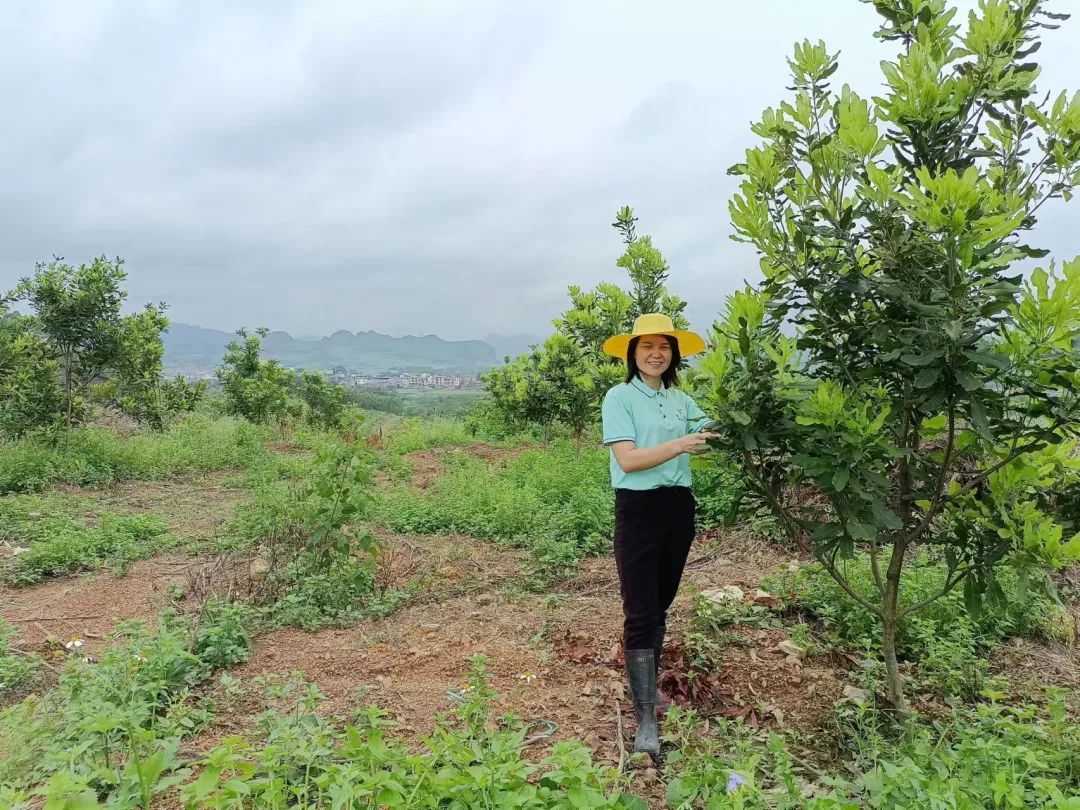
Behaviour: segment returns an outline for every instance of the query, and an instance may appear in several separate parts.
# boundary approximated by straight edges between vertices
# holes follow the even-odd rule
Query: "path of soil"
[[[52,653],[57,646],[46,639],[65,641],[78,637],[86,641],[80,652],[93,657],[109,643],[106,637],[120,619],[140,619],[152,623],[175,590],[187,591],[192,581],[210,561],[196,559],[177,550],[134,563],[124,576],[105,571],[48,580],[32,587],[0,586],[0,616],[20,630],[17,642],[23,650]],[[152,513],[167,520],[171,534],[184,541],[208,538],[233,516],[237,505],[248,499],[247,491],[226,486],[224,482],[237,471],[220,471],[161,481],[125,481],[99,490],[60,485],[54,491],[95,498],[107,510],[125,513]]]
[[[633,723],[618,652],[622,624],[618,593],[611,559],[586,560],[578,577],[547,594],[525,592],[521,573],[523,558],[515,551],[464,537],[413,537],[383,534],[385,547],[396,550],[395,565],[427,577],[430,585],[417,600],[384,619],[313,633],[288,628],[259,637],[249,661],[229,672],[249,685],[255,676],[273,674],[279,681],[300,670],[326,694],[320,712],[349,718],[360,706],[379,704],[398,725],[395,733],[415,744],[433,729],[436,716],[453,708],[454,692],[466,685],[472,656],[483,655],[492,674],[491,684],[501,695],[496,712],[512,712],[542,732],[555,723],[554,734],[538,743],[530,753],[539,757],[550,743],[571,738],[583,739],[600,762],[618,763],[616,704],[622,709],[625,734],[632,734]],[[765,722],[812,728],[823,722],[840,690],[831,661],[793,661],[777,648],[786,630],[738,627],[741,643],[725,649],[718,681],[724,685],[712,710],[733,716],[756,711]],[[691,566],[669,622],[672,638],[665,665],[669,680],[678,636],[685,628],[696,591],[734,582],[751,589],[766,571],[786,562],[774,549],[738,534],[729,534],[707,549],[691,554],[702,562]],[[268,704],[251,692],[233,711],[217,712],[211,729],[192,742],[191,750],[205,750],[223,736],[253,731],[252,718]],[[663,793],[652,772],[641,773],[634,788],[656,799]]]

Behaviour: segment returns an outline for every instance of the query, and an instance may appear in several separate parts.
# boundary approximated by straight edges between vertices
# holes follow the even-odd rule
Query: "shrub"
[[[253,538],[258,534],[259,550],[268,571],[257,598],[270,622],[277,624],[292,624],[308,629],[355,619],[371,599],[374,585],[375,538],[356,525],[368,508],[370,479],[367,459],[348,446],[321,448],[308,478],[299,489],[274,493],[246,512],[238,528]]]
[[[771,733],[763,746],[760,735],[740,724],[719,721],[710,734],[695,713],[673,708],[667,722],[667,737],[678,748],[666,757],[668,784],[667,800],[670,807],[775,808],[782,810],[855,810],[866,807],[893,810],[921,810],[928,807],[956,808],[1013,807],[1071,810],[1080,782],[1080,729],[1067,717],[1064,694],[1053,691],[1044,709],[1029,705],[1010,707],[992,701],[981,706],[961,708],[948,717],[926,725],[908,720],[893,737],[868,745],[851,740],[851,748],[864,750],[868,756],[851,764],[856,775],[825,776],[790,751],[787,739]]]
[[[252,616],[251,607],[245,603],[226,601],[212,597],[204,606],[193,644],[193,652],[206,666],[215,669],[233,665],[247,659],[251,648],[251,639],[247,628]]]
[[[101,796],[128,791],[138,782],[133,769],[125,766],[133,760],[140,762],[154,756],[169,739],[176,739],[197,729],[191,710],[182,703],[185,692],[203,680],[211,669],[188,649],[190,628],[185,620],[166,614],[152,633],[140,622],[121,623],[114,634],[121,643],[111,648],[95,663],[74,656],[67,662],[56,689],[38,698],[30,697],[0,713],[0,748],[8,755],[0,761],[0,783],[11,788],[31,788],[57,774],[64,774],[63,781],[91,783]]]

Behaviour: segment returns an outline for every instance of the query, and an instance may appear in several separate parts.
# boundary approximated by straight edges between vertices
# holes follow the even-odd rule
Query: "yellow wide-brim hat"
[[[706,349],[706,342],[699,334],[685,330],[676,330],[670,316],[660,313],[648,313],[640,316],[635,320],[632,333],[613,336],[605,341],[602,348],[605,353],[626,360],[630,341],[636,337],[655,334],[669,336],[677,340],[680,356],[685,357],[702,352]]]

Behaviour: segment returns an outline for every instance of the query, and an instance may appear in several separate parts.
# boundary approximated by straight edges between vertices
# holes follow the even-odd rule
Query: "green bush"
[[[49,576],[97,568],[104,564],[120,569],[169,545],[173,540],[163,519],[152,515],[125,515],[101,511],[91,499],[51,496],[20,496],[0,499],[0,539],[19,551],[0,563],[0,577],[12,584],[32,583]],[[89,524],[84,516],[88,515],[93,519]]]
[[[0,784],[13,788],[31,788],[59,772],[73,779],[93,780],[96,791],[106,796],[130,785],[125,760],[150,756],[164,740],[180,738],[198,729],[190,709],[182,704],[185,692],[206,678],[211,669],[189,649],[189,622],[166,614],[152,633],[140,622],[122,622],[115,634],[120,643],[106,651],[99,661],[82,660],[77,652],[68,661],[56,689],[39,697],[32,696],[0,713],[0,749],[8,754],[0,761]]]
[[[193,645],[193,653],[207,666],[215,670],[247,660],[251,647],[251,637],[247,629],[252,617],[251,607],[247,603],[226,601],[213,597],[205,603]]]
[[[697,503],[696,524],[700,531],[717,526],[729,526],[738,518],[742,506],[744,489],[742,474],[730,459],[723,454],[716,454],[699,459],[692,460],[692,489]]]
[[[782,810],[857,810],[864,807],[885,810],[923,810],[927,808],[1043,808],[1050,810],[1075,810],[1080,789],[1080,728],[1067,717],[1064,693],[1052,691],[1046,706],[1005,706],[993,701],[975,707],[962,707],[948,717],[930,722],[912,719],[883,741],[849,741],[849,746],[866,754],[850,765],[856,773],[827,776],[790,751],[791,741],[772,733],[763,745],[761,735],[741,724],[712,720],[712,733],[693,712],[673,708],[666,723],[666,736],[676,749],[666,757],[668,807],[749,808],[776,808]],[[816,759],[823,752],[810,751]]]
[[[266,569],[265,581],[257,597],[265,617],[274,625],[290,624],[308,629],[354,621],[372,607],[374,586],[374,553],[377,545],[371,534],[357,525],[370,505],[368,459],[352,447],[340,445],[321,448],[305,482],[297,487],[267,489],[252,505],[242,510],[232,531],[241,544],[257,544]]]

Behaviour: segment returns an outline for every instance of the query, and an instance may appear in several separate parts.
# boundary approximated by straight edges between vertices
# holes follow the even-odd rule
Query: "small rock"
[[[790,639],[785,639],[778,643],[779,650],[789,657],[800,661],[805,655],[805,650]]]
[[[777,607],[780,603],[779,598],[758,587],[755,591],[753,598],[753,603],[764,605],[770,607]]]
[[[258,556],[251,560],[248,566],[248,576],[251,581],[264,581],[270,569],[270,564],[264,557]]]
[[[718,588],[705,590],[701,593],[702,597],[712,604],[718,606],[726,606],[732,604],[742,603],[745,598],[745,593],[738,585],[726,585]]]
[[[843,696],[857,703],[861,704],[870,703],[872,696],[869,691],[850,685],[844,685],[842,692]]]

